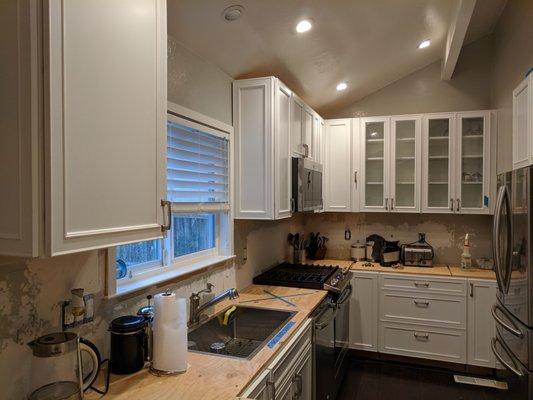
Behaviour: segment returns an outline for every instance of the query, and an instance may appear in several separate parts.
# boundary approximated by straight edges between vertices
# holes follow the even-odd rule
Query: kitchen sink
[[[221,323],[225,312],[229,309],[229,307],[198,325],[191,328],[188,334],[189,350],[197,352],[215,354],[232,357],[251,359],[266,343],[272,337],[291,319],[295,312],[291,312],[261,308],[237,306],[236,310],[232,315],[227,325]]]

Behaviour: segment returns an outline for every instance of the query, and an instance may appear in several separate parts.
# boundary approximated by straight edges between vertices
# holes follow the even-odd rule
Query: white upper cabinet
[[[166,3],[162,0],[133,0],[128,2],[51,0],[42,8],[42,16],[36,2],[21,1],[13,26],[3,26],[17,41],[12,51],[11,78],[18,76],[9,86],[9,95],[19,100],[13,115],[23,121],[16,131],[9,129],[7,137],[2,136],[1,162],[18,166],[15,172],[0,172],[0,181],[10,196],[1,200],[0,253],[33,256],[41,254],[54,255],[100,248],[162,236],[162,225],[167,223],[161,203],[166,191]],[[39,115],[39,105],[43,105],[44,115]],[[4,151],[19,153],[5,156]]]
[[[305,118],[305,104],[293,93],[291,100],[291,149],[293,157],[300,157],[305,156],[304,140]]]
[[[347,212],[351,212],[352,176],[352,168],[351,163],[352,155],[351,151],[352,143],[352,119],[338,119],[336,120],[326,120],[325,143],[325,160],[324,164],[325,168],[325,189],[324,191],[325,203],[324,211]]]
[[[49,250],[52,255],[114,245],[149,238],[161,237],[161,226],[164,222],[161,200],[165,198],[166,139],[166,6],[163,0],[137,0],[122,2],[71,0],[67,1],[51,0],[46,11],[45,42],[49,44],[45,50],[48,68],[45,89],[47,99],[45,133],[49,146],[46,155],[47,207]]]
[[[518,85],[513,92],[513,169],[517,169],[523,167],[533,164],[533,73],[529,73],[531,74]]]
[[[276,219],[289,217],[291,213],[291,119],[292,92],[275,77],[237,80],[233,83],[235,146],[235,217],[242,219]]]
[[[455,114],[429,114],[423,116],[422,145],[422,211],[430,213],[453,213],[455,209],[455,194],[454,190],[455,168]]]
[[[421,164],[421,116],[400,116],[391,118],[390,125],[391,132],[390,137],[390,156],[388,157],[391,161],[390,165],[389,194],[389,210],[396,212],[420,212]]]
[[[495,171],[491,167],[491,113],[486,111],[460,113],[456,114],[456,148],[455,207],[455,212],[463,214],[490,214],[491,188],[491,183],[495,178]]]
[[[360,168],[361,172],[360,183],[360,211],[389,211],[390,204],[389,199],[390,159],[388,158],[390,145],[389,117],[360,118],[360,160],[361,164]]]
[[[315,142],[314,141],[316,129],[314,122],[314,111],[307,107],[304,109],[303,134],[303,142],[302,144],[304,152],[304,157],[307,157],[313,160],[315,155],[314,146]]]

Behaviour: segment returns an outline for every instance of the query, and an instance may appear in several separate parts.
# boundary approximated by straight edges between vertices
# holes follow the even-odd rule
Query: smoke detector
[[[231,22],[236,20],[240,18],[244,12],[244,7],[240,5],[233,5],[223,10],[222,15],[223,19],[228,22]]]

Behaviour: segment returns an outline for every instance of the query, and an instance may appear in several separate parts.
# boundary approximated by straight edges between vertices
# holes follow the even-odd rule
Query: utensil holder
[[[295,264],[305,264],[306,262],[306,250],[304,249],[300,250],[294,249],[293,258],[294,265]]]

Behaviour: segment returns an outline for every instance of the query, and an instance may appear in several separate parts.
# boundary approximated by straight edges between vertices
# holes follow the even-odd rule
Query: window
[[[127,285],[136,280],[142,280],[144,276],[153,276],[196,263],[207,262],[231,257],[229,186],[229,161],[230,137],[227,133],[169,114],[169,120],[167,124],[167,198],[172,202],[172,230],[163,238],[118,246],[115,250],[116,279],[118,285]]]

